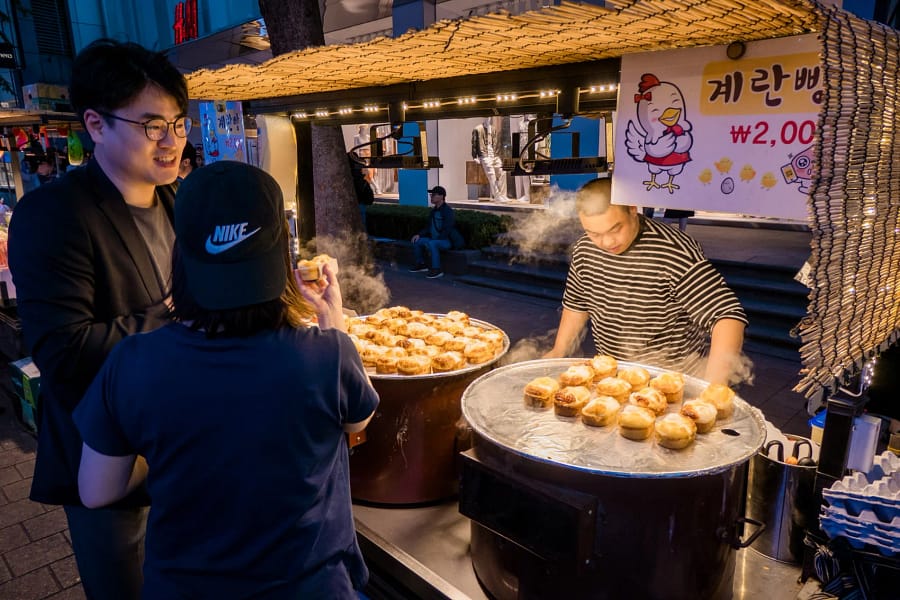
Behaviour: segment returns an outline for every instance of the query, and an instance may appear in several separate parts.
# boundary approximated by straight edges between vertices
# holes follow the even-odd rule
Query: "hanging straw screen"
[[[834,391],[860,370],[862,363],[896,340],[900,323],[900,138],[900,97],[897,78],[900,73],[900,32],[837,9],[828,10],[822,31],[826,92],[820,123],[820,142],[816,150],[820,174],[810,191],[811,264],[813,284],[807,317],[801,325],[803,376],[795,389],[809,396],[824,388]]]

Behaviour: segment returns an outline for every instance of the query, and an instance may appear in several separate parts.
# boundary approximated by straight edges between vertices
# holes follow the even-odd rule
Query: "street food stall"
[[[900,263],[897,259],[900,180],[900,131],[896,129],[900,36],[896,30],[859,18],[838,7],[809,0],[687,2],[646,0],[598,5],[569,3],[519,15],[500,14],[437,23],[428,29],[354,45],[314,48],[281,56],[259,66],[234,66],[189,75],[191,97],[244,100],[247,113],[299,115],[313,123],[402,122],[453,115],[506,114],[508,101],[528,97],[532,112],[569,115],[632,110],[658,81],[644,89],[620,89],[620,83],[590,86],[590,73],[615,74],[629,55],[706,46],[720,46],[724,60],[738,65],[752,42],[811,35],[821,77],[818,114],[779,131],[782,139],[801,139],[808,147],[771,174],[743,171],[719,188],[725,195],[742,183],[769,190],[790,184],[813,234],[806,277],[810,290],[807,318],[798,324],[803,368],[797,390],[809,399],[810,412],[828,407],[814,479],[814,506],[824,519],[808,525],[803,576],[813,575],[811,555],[826,547],[838,547],[863,584],[878,597],[878,576],[896,577],[900,562],[894,549],[873,543],[898,533],[882,520],[871,536],[855,535],[862,524],[831,512],[863,497],[874,510],[881,487],[844,480],[849,470],[871,473],[878,466],[887,477],[895,465],[887,457],[876,461],[874,444],[853,445],[855,429],[871,431],[863,414],[869,363],[897,342],[900,329]],[[489,371],[467,386],[460,400],[476,446],[462,455],[463,486],[458,503],[414,507],[357,505],[355,511],[360,537],[376,583],[423,597],[520,597],[563,589],[578,597],[663,597],[731,597],[742,583],[778,572],[781,564],[735,548],[750,541],[741,521],[748,464],[767,440],[754,411],[739,404],[738,418],[747,430],[709,446],[737,453],[724,461],[708,457],[690,465],[680,454],[660,474],[634,464],[581,463],[569,456],[544,456],[512,439],[499,439],[494,420],[479,412],[482,398],[521,404],[517,388],[539,363],[520,363]],[[721,500],[722,513],[696,522],[696,537],[676,532],[675,541],[659,537],[685,516],[664,510],[644,522],[607,494],[606,488],[652,497],[686,493],[698,501]],[[663,571],[673,593],[661,592],[662,579],[650,574],[644,582],[625,579],[619,553],[644,554],[648,543],[661,553],[678,551],[671,570]],[[532,500],[565,526],[536,539],[527,515],[495,503],[515,496]],[[528,69],[561,70],[560,87],[542,95]],[[494,79],[494,96],[483,86],[470,102],[449,102],[450,90],[489,85],[485,77]],[[690,579],[677,576],[710,559],[717,575]],[[760,135],[754,124],[736,123],[735,140]],[[608,153],[599,171],[628,159]],[[594,507],[612,503],[602,527]],[[596,585],[601,564],[606,577],[622,577]],[[885,417],[900,418],[896,401]],[[726,171],[711,163],[710,178]],[[481,586],[474,586],[470,562]],[[782,580],[798,576],[795,567]],[[737,84],[723,77],[720,86]],[[635,511],[648,503],[633,501]]]
[[[26,356],[16,305],[16,294],[7,259],[7,228],[10,215],[19,200],[27,191],[61,174],[69,164],[78,164],[83,158],[83,150],[78,132],[82,129],[76,114],[49,110],[5,109],[0,112],[0,198],[5,206],[0,212],[0,359],[7,365]],[[19,401],[13,404],[17,417],[31,430],[35,429],[33,410],[36,404],[36,396],[24,393],[28,386],[22,387],[22,372],[15,363],[12,368],[15,395]]]

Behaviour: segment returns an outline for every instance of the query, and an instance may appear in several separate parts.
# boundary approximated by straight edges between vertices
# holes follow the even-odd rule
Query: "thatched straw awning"
[[[648,0],[633,2],[611,0],[603,7],[589,4],[567,3],[519,15],[495,14],[463,20],[441,21],[422,31],[414,31],[395,38],[381,38],[354,45],[331,45],[285,54],[258,65],[232,65],[214,71],[200,70],[187,76],[192,99],[243,100],[280,97],[371,87],[614,58],[630,53],[775,38],[819,31],[822,15],[811,2],[800,0],[780,0],[743,2],[732,0]]]

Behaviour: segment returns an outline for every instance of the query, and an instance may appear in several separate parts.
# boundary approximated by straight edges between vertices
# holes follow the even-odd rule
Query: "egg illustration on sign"
[[[813,160],[813,147],[809,147],[795,155],[788,155],[792,159],[790,163],[782,166],[781,170],[786,183],[790,184],[799,182],[799,186],[798,190],[803,193],[808,193],[815,168]]]
[[[727,177],[721,182],[720,189],[723,194],[730,194],[734,191],[735,187],[735,183],[732,177]]]

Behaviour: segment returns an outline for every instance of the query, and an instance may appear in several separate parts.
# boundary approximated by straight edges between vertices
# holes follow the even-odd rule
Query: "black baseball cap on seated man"
[[[272,176],[257,167],[236,161],[219,161],[195,172],[181,184],[175,199],[175,223],[176,243],[183,261],[188,290],[199,305],[209,310],[227,310],[261,303],[277,299],[285,289],[287,277],[283,194]]]
[[[437,194],[446,197],[446,191],[444,187],[438,185],[428,191],[429,194]]]

